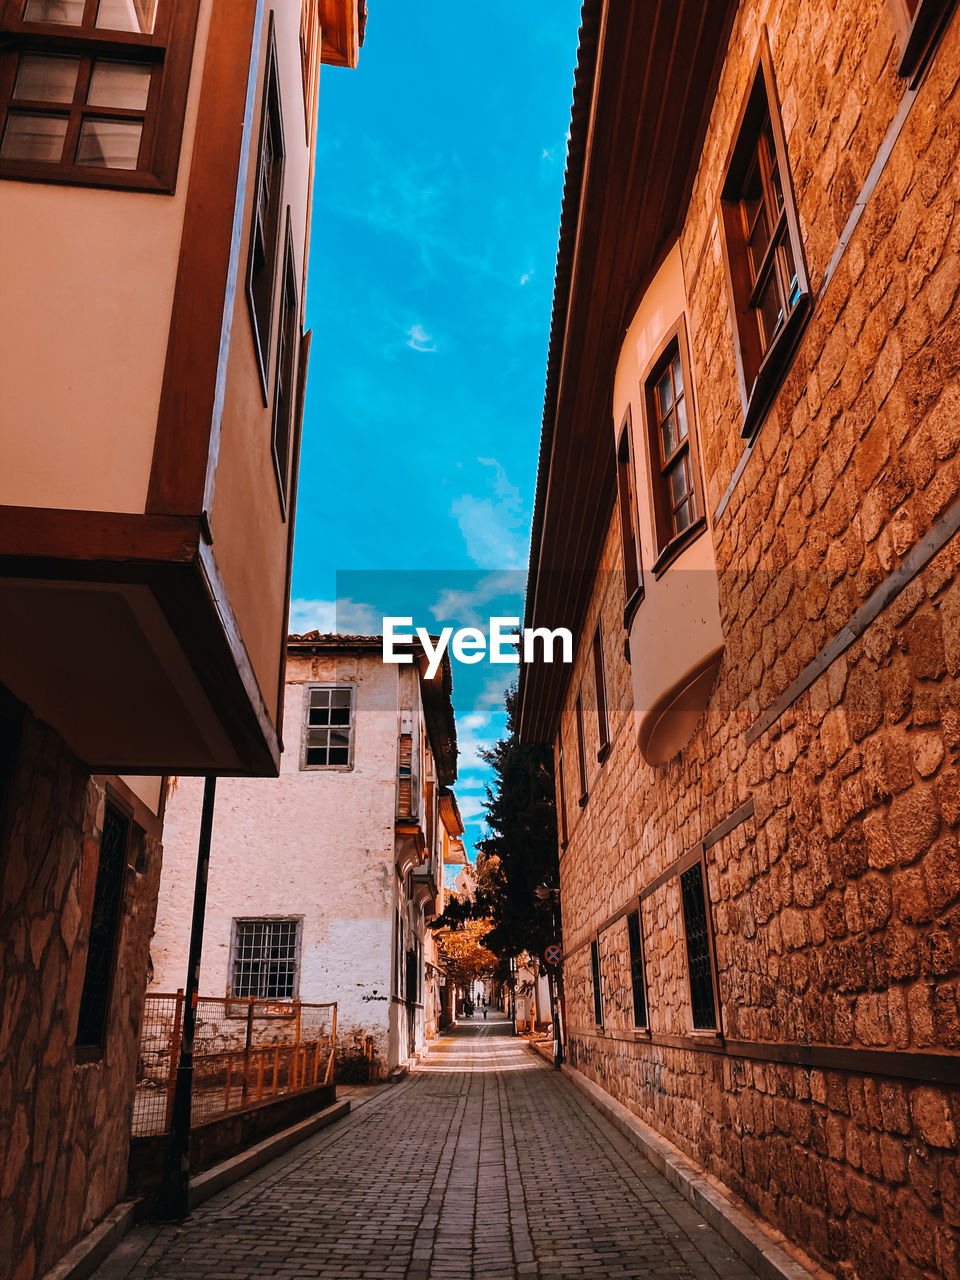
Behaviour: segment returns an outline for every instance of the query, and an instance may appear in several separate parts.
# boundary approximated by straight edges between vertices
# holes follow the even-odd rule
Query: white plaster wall
[[[305,1001],[337,1001],[341,1043],[373,1033],[382,1061],[387,1061],[392,1004],[393,922],[397,898],[394,846],[395,787],[398,713],[397,667],[383,665],[378,651],[362,659],[292,658],[288,664],[283,733],[285,747],[278,779],[222,779],[218,781],[199,992],[204,995],[227,995],[232,920],[244,916],[299,916],[303,919],[300,998]],[[185,982],[203,780],[182,779],[169,799],[165,814],[163,868],[156,929],[151,951],[154,967],[153,991],[173,991]],[[357,682],[354,766],[349,770],[299,770],[304,683]]]

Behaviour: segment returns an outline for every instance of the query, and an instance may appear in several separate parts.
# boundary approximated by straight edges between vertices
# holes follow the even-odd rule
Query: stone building
[[[252,0],[25,0],[0,7],[0,218],[5,244],[0,342],[0,1014],[0,1277],[33,1280],[107,1215],[124,1193],[137,1042],[159,878],[165,773],[276,773],[301,392],[307,362],[302,313],[319,63],[355,64],[364,10],[357,0],[304,0],[265,8]]]
[[[407,664],[384,664],[380,637],[310,634],[288,641],[283,739],[285,746],[278,779],[225,779],[219,783],[214,820],[200,979],[201,995],[338,1003],[338,1063],[340,1074],[358,1070],[371,1036],[375,1070],[382,1077],[420,1049],[439,1021],[442,990],[426,922],[442,910],[443,864],[462,861],[462,822],[450,787],[456,776],[456,741],[449,657],[432,681],[425,677],[426,659],[417,643]],[[155,935],[151,947],[154,970],[152,989],[166,993],[184,985],[202,791],[200,779],[182,779],[168,800],[164,834],[164,861]]]
[[[569,1062],[817,1262],[847,1280],[960,1277],[960,1008],[960,536],[960,83],[960,18],[947,2],[746,0],[636,6],[588,0],[584,8],[563,205],[525,625],[574,629],[575,661],[523,669],[521,735],[555,744]]]

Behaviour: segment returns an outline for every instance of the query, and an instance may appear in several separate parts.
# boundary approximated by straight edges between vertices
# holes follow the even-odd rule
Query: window
[[[410,733],[401,733],[398,745],[398,780],[397,811],[400,816],[410,816],[414,813],[412,734]]]
[[[300,768],[351,768],[353,761],[353,725],[354,687],[346,685],[331,686],[307,686],[305,690],[302,747]]]
[[[247,274],[247,295],[264,404],[268,403],[268,364],[272,310],[278,266],[284,150],[283,131],[273,17],[271,10],[268,38],[256,179],[254,189],[253,216]]]
[[[280,1000],[295,999],[298,990],[301,920],[297,918],[282,919],[236,919],[234,925],[231,970],[231,995],[237,999]]]
[[[743,114],[721,192],[721,207],[726,271],[736,343],[737,368],[744,411],[743,436],[752,437],[781,382],[811,301],[788,168],[786,146],[776,102],[775,86],[768,46],[764,40],[759,66]]]
[[[0,0],[0,177],[172,192],[175,187],[199,0]]]
[[[319,0],[302,0],[300,26],[300,47],[307,143],[310,141],[313,113],[316,97],[320,60],[320,25]]]
[[[594,1009],[594,1019],[597,1026],[603,1027],[603,1015],[601,985],[601,976],[598,939],[594,939],[591,943],[591,966]]]
[[[647,1028],[648,1022],[641,919],[639,909],[628,914],[627,918],[634,1016],[634,1025],[638,1028]]]
[[[285,517],[287,509],[290,480],[291,449],[294,420],[296,355],[298,343],[299,318],[291,225],[288,211],[277,347],[272,429],[272,452],[282,508]]]
[[[568,842],[568,834],[565,789],[565,769],[563,748],[561,743],[558,750],[557,765],[557,775],[559,790],[559,800],[560,838],[561,848],[566,849]]]
[[[703,863],[698,860],[680,874],[680,886],[687,955],[693,1027],[697,1030],[717,1030],[718,1023],[714,988],[712,938],[707,907]]]
[[[658,578],[676,557],[705,527],[704,508],[700,475],[685,328],[682,317],[662,344],[644,379],[645,404],[649,442],[651,493],[655,527],[657,557],[652,570]]]
[[[631,416],[629,410],[621,428],[617,454],[618,489],[626,604],[624,614],[624,625],[629,626],[630,618],[643,593],[640,545],[637,529],[637,510],[631,454]]]
[[[911,87],[917,83],[929,60],[939,37],[954,6],[954,0],[888,0],[897,30],[902,53],[897,72],[908,79]]]
[[[116,962],[131,823],[128,817],[108,801],[105,805],[85,970],[79,1010],[76,1040],[77,1047],[102,1047]]]
[[[578,804],[582,807],[586,804],[588,797],[582,707],[582,695],[578,693],[576,705],[576,720],[580,793]]]
[[[602,635],[599,623],[593,637],[593,652],[598,728],[598,760],[603,761],[609,753],[610,745],[602,645]]]

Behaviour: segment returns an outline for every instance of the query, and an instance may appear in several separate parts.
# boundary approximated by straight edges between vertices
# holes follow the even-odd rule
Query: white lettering
[[[520,640],[519,634],[514,630],[504,631],[505,627],[514,628],[519,627],[520,617],[492,617],[490,621],[490,662],[496,664],[519,664],[519,654],[517,650]],[[505,645],[510,647],[505,650]]]
[[[531,663],[536,660],[534,645],[536,639],[540,638],[543,643],[543,661],[550,665],[554,660],[554,648],[557,638],[561,639],[562,649],[562,662],[569,664],[573,659],[573,643],[571,630],[564,628],[558,628],[552,631],[546,628],[524,629],[523,638],[523,663]]]
[[[461,662],[472,665],[482,661],[486,646],[486,640],[482,631],[476,628],[468,627],[458,631],[454,637],[452,648],[453,655]]]
[[[428,660],[426,679],[433,679],[439,669],[448,643],[453,632],[453,627],[442,628],[435,649],[432,643],[432,638],[425,628],[417,627],[417,634]]]
[[[413,660],[412,653],[397,653],[394,648],[395,643],[412,644],[414,638],[413,634],[395,634],[394,626],[412,626],[413,617],[383,617],[383,634],[382,641],[383,659],[384,663],[401,664],[410,664]]]

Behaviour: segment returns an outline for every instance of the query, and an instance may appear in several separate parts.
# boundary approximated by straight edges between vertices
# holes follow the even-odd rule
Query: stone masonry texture
[[[92,779],[52,730],[26,714],[14,769],[3,798],[0,848],[0,1276],[5,1280],[31,1280],[45,1271],[124,1196],[137,1046],[160,869],[160,844],[142,832],[125,883],[116,963],[103,1056],[81,1062],[74,1047],[105,803],[104,780]]]
[[[242,1280],[281,1276],[296,1280],[335,1276],[343,1280],[663,1280],[751,1280],[755,1273],[565,1079],[508,1034],[509,1023],[493,1021],[462,1025],[433,1046],[424,1064],[403,1085],[388,1087],[346,1119],[199,1208],[183,1226],[139,1228],[96,1273],[94,1280]]]
[[[956,1055],[960,1042],[960,537],[955,535],[763,733],[748,731],[957,501],[960,490],[960,16],[954,11],[927,73],[907,105],[894,24],[885,1],[740,5],[680,238],[704,478],[725,645],[721,669],[706,712],[688,745],[664,767],[647,766],[638,748],[622,621],[624,601],[618,524],[612,518],[561,714],[570,843],[560,856],[570,1060],[842,1280],[960,1279],[960,1090],[924,1077],[918,1055]],[[814,305],[792,365],[721,512],[714,518],[746,448],[717,218],[719,186],[765,26],[768,35]],[[650,1034],[635,1031],[626,920],[600,927],[748,800],[755,811],[705,854],[726,1054],[693,1036],[679,882],[671,876],[641,902]],[[883,140],[902,106],[907,117],[834,271],[826,271]],[[601,620],[612,750],[598,763],[591,642]],[[582,688],[588,769],[588,803],[577,808],[575,700]],[[831,1068],[789,1063],[785,1049],[808,1044],[844,1051]],[[589,943],[599,931],[604,1026],[595,1026]]]

